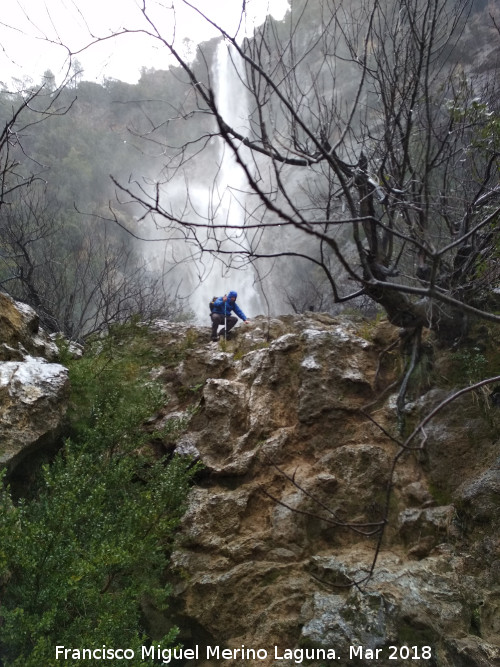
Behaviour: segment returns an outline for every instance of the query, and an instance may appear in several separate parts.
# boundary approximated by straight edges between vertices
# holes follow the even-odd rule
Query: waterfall
[[[152,271],[168,272],[166,281],[177,287],[177,293],[185,302],[186,308],[191,311],[199,324],[209,325],[209,302],[213,296],[221,296],[232,290],[238,291],[238,304],[249,319],[264,312],[264,301],[256,286],[256,269],[247,263],[244,253],[249,247],[245,226],[245,208],[249,200],[247,176],[237,162],[232,150],[221,137],[215,137],[206,154],[199,157],[203,165],[203,174],[193,174],[188,168],[181,170],[169,181],[163,192],[165,208],[171,207],[174,216],[183,216],[197,224],[196,238],[187,239],[180,233],[171,230],[166,234],[170,239],[152,244],[144,243],[141,249],[150,264]],[[218,108],[226,123],[245,137],[249,134],[250,103],[244,81],[244,66],[236,52],[222,40],[217,47],[210,74]],[[152,239],[164,236],[160,221],[157,229],[149,217],[140,233]],[[251,152],[243,146],[237,148],[246,164],[252,165]],[[232,254],[217,253],[221,249]],[[199,254],[199,247],[207,251]]]
[[[227,267],[218,262],[214,263],[211,270],[202,283],[196,290],[191,300],[196,309],[196,316],[204,320],[208,300],[214,295],[220,296],[231,290],[238,291],[238,303],[247,316],[251,317],[263,312],[262,300],[256,288],[256,273],[253,265],[246,265],[244,255],[238,256],[238,251],[246,251],[249,247],[245,229],[245,206],[247,195],[248,184],[245,172],[237,162],[232,150],[221,138],[217,138],[218,144],[218,160],[216,181],[209,197],[211,212],[215,226],[229,225],[230,229],[212,229],[207,235],[207,248],[214,248],[221,244],[224,249],[232,251],[231,266]],[[237,53],[222,40],[218,45],[211,73],[219,112],[227,124],[245,136],[249,131],[249,101],[244,82],[244,67]],[[249,152],[245,163],[251,164],[249,151],[239,146],[240,154],[245,158],[245,151]]]

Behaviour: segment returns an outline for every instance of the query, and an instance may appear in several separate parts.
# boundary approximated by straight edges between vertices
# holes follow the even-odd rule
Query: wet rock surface
[[[67,406],[68,388],[68,370],[56,361],[58,357],[57,346],[40,327],[36,313],[27,305],[15,301],[0,292],[0,465],[6,466],[11,474],[20,462],[53,445],[58,439]]]
[[[445,666],[499,664],[500,546],[498,540],[498,471],[499,414],[485,414],[469,395],[427,425],[423,450],[404,452],[399,456],[395,393],[385,390],[397,378],[397,361],[386,352],[399,333],[385,322],[367,329],[363,323],[311,313],[272,319],[256,318],[249,326],[239,327],[233,341],[216,344],[209,342],[209,330],[157,323],[159,344],[170,345],[170,337],[192,339],[178,368],[159,372],[171,397],[168,410],[187,415],[188,427],[173,447],[199,458],[206,467],[192,494],[172,561],[176,569],[173,620],[179,619],[185,644],[216,645],[236,650],[242,646],[266,649],[268,656],[257,664],[290,666],[298,663],[284,649],[334,648],[335,662],[309,660],[311,664],[415,665],[403,652],[390,659],[389,646],[428,647],[433,659],[421,663]],[[433,387],[406,410],[412,427],[454,389]],[[350,646],[360,646],[367,651],[350,658]],[[225,659],[224,665],[242,665],[242,658]],[[273,647],[281,647],[282,656],[276,660]],[[197,397],[186,401],[187,387]],[[378,543],[381,521],[386,529]],[[212,662],[197,660],[202,667]],[[371,658],[380,650],[376,664]]]
[[[220,662],[228,667],[249,664],[291,666],[301,662],[316,665],[406,665],[423,664],[443,667],[500,665],[500,557],[498,500],[500,411],[487,410],[472,396],[465,395],[428,424],[415,449],[401,451],[396,410],[398,359],[390,354],[399,332],[385,322],[376,324],[312,313],[271,319],[255,318],[249,326],[239,327],[232,342],[211,343],[209,329],[158,321],[153,329],[158,348],[182,350],[176,363],[153,368],[150,375],[162,383],[170,399],[156,419],[158,427],[172,418],[184,424],[177,437],[155,445],[165,454],[175,452],[203,461],[204,469],[190,494],[187,512],[172,557],[174,595],[165,627],[177,621],[184,646],[200,646],[197,667],[213,665],[213,657],[206,659],[206,645],[228,649],[233,656]],[[57,362],[57,348],[39,327],[35,312],[3,296],[0,320],[0,429],[2,462],[14,469],[54,439],[65,416],[68,387],[67,370]],[[406,404],[407,429],[414,425],[453,392],[453,387],[431,387]],[[241,646],[261,651],[257,663],[241,658]]]

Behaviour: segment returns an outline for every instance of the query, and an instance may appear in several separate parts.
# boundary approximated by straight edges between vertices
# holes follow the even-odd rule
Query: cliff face
[[[258,319],[238,327],[234,341],[209,344],[209,329],[158,321],[153,336],[161,358],[180,361],[150,371],[164,386],[171,399],[151,427],[173,418],[186,424],[176,441],[155,441],[159,453],[174,451],[201,459],[205,467],[190,495],[189,505],[172,557],[171,583],[174,593],[168,618],[145,606],[145,613],[156,637],[174,621],[180,626],[183,646],[199,647],[199,659],[185,665],[213,666],[216,654],[207,660],[206,646],[226,650],[224,665],[256,664],[288,667],[304,662],[314,665],[438,665],[442,667],[483,667],[500,664],[500,624],[499,463],[500,407],[486,395],[467,393],[437,414],[405,451],[400,448],[396,400],[401,370],[397,330],[383,322],[374,324],[317,314]],[[56,436],[66,409],[67,370],[55,361],[56,349],[39,328],[35,313],[4,297],[0,325],[3,358],[0,362],[0,428],[4,460],[13,468]],[[405,434],[453,392],[453,378],[459,375],[462,385],[472,361],[464,355],[452,363],[448,354],[437,354],[418,387],[409,387],[416,400],[406,405]],[[257,661],[241,657],[241,647],[259,652]]]
[[[241,325],[234,342],[208,344],[208,331],[158,322],[158,345],[186,345],[184,359],[176,369],[157,368],[154,373],[163,380],[171,400],[162,418],[184,417],[188,425],[175,450],[199,457],[207,468],[193,492],[173,559],[178,576],[174,581],[173,619],[180,623],[184,645],[264,649],[257,664],[298,664],[288,650],[330,646],[336,653],[334,661],[317,660],[311,664],[372,664],[378,654],[377,665],[416,664],[403,652],[391,657],[389,646],[431,646],[426,664],[464,666],[500,664],[500,552],[498,540],[499,442],[500,410],[476,395],[466,394],[428,423],[421,437],[411,443],[424,447],[399,453],[395,388],[384,393],[400,372],[397,349],[388,350],[398,337],[397,331],[384,322],[374,326],[313,314],[270,320],[256,318],[249,326]],[[453,391],[449,388],[431,388],[406,409],[408,430]],[[377,554],[377,527],[386,522],[383,539]],[[241,654],[235,653],[226,665],[243,665]],[[364,647],[350,661],[350,646]],[[360,411],[367,404],[371,419]],[[202,657],[192,664],[206,665]]]

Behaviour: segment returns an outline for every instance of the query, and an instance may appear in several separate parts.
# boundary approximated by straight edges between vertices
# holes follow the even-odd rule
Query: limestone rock
[[[52,444],[58,435],[67,408],[68,382],[67,368],[53,361],[58,358],[58,347],[40,327],[36,313],[28,306],[14,301],[5,294],[0,293],[0,465],[6,465],[11,472],[25,457]]]
[[[471,481],[467,482],[458,489],[456,495],[458,500],[474,521],[483,522],[493,522],[494,526],[499,527],[500,523],[500,457],[492,467],[482,473],[476,478]]]
[[[349,645],[385,651],[382,667],[406,663],[387,660],[388,645],[430,646],[435,664],[495,664],[500,631],[497,620],[499,601],[495,589],[500,578],[500,546],[492,528],[496,525],[498,490],[495,423],[466,397],[425,426],[425,445],[421,450],[398,452],[393,396],[379,394],[395,380],[396,366],[381,364],[381,352],[397,340],[398,331],[387,323],[378,323],[370,336],[367,325],[313,313],[269,319],[256,317],[247,327],[236,327],[234,341],[209,344],[209,331],[171,325],[159,330],[166,346],[183,336],[196,336],[199,344],[188,351],[181,365],[165,380],[175,411],[187,411],[187,387],[202,384],[185,433],[178,437],[177,452],[189,452],[205,464],[205,472],[192,492],[173,560],[178,572],[171,581],[176,592],[171,621],[178,621],[187,642],[239,648],[243,645],[269,651],[261,667],[274,666],[273,647],[335,647],[347,666]],[[449,396],[450,390],[433,389],[406,408],[413,424]],[[369,420],[361,409],[368,404],[376,405]],[[241,667],[241,659],[224,661],[226,667]],[[278,661],[281,667],[298,664],[291,659]],[[200,660],[195,667],[209,667],[210,661]]]
[[[7,466],[11,469],[36,448],[47,445],[58,433],[66,410],[68,385],[67,369],[59,364],[50,363],[42,359],[28,356],[22,361],[0,362],[0,463]]]
[[[5,293],[0,292],[0,360],[6,361],[15,360],[22,360],[26,354],[44,358],[50,361],[56,361],[59,357],[57,346],[41,328],[39,324],[39,319],[35,311],[28,305],[15,301]]]

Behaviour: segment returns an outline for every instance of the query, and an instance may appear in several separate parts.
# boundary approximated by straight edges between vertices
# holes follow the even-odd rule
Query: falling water
[[[245,209],[249,201],[247,176],[237,161],[232,150],[221,137],[215,137],[211,160],[205,159],[203,164],[204,174],[200,180],[187,170],[169,181],[164,194],[166,207],[171,206],[175,215],[183,216],[200,225],[197,230],[197,240],[189,242],[174,231],[168,241],[143,245],[142,252],[150,261],[152,270],[163,271],[168,268],[168,281],[177,288],[177,295],[184,299],[186,309],[192,312],[198,323],[209,325],[209,302],[213,296],[220,296],[234,290],[238,292],[238,304],[249,319],[264,312],[264,301],[257,288],[257,272],[244,255],[249,248],[245,227]],[[222,39],[217,48],[211,71],[212,82],[220,115],[227,124],[244,136],[249,135],[249,100],[244,82],[244,67],[237,55]],[[149,227],[141,232],[153,239],[165,236],[160,228]],[[238,146],[239,154],[246,164],[252,164],[250,152],[243,146]],[[207,220],[212,220],[214,225],[202,230]],[[205,251],[199,255],[198,246],[202,246]],[[188,188],[189,202],[185,197]],[[152,224],[149,218],[145,225]]]
[[[220,296],[234,289],[239,293],[238,304],[249,318],[263,312],[261,298],[256,288],[256,273],[254,267],[246,263],[244,254],[248,249],[248,243],[244,227],[245,223],[245,189],[248,189],[246,174],[237,161],[230,147],[226,145],[222,138],[218,138],[219,146],[218,171],[214,187],[210,196],[210,205],[215,226],[229,226],[225,229],[213,230],[206,242],[209,248],[221,244],[225,250],[232,250],[230,267],[216,261],[211,270],[202,283],[196,290],[191,301],[196,309],[196,315],[204,319],[208,300],[214,295]],[[242,134],[247,134],[250,114],[247,92],[243,82],[244,72],[243,64],[238,68],[238,57],[225,42],[221,41],[217,48],[212,71],[216,100],[220,114],[227,124]]]

